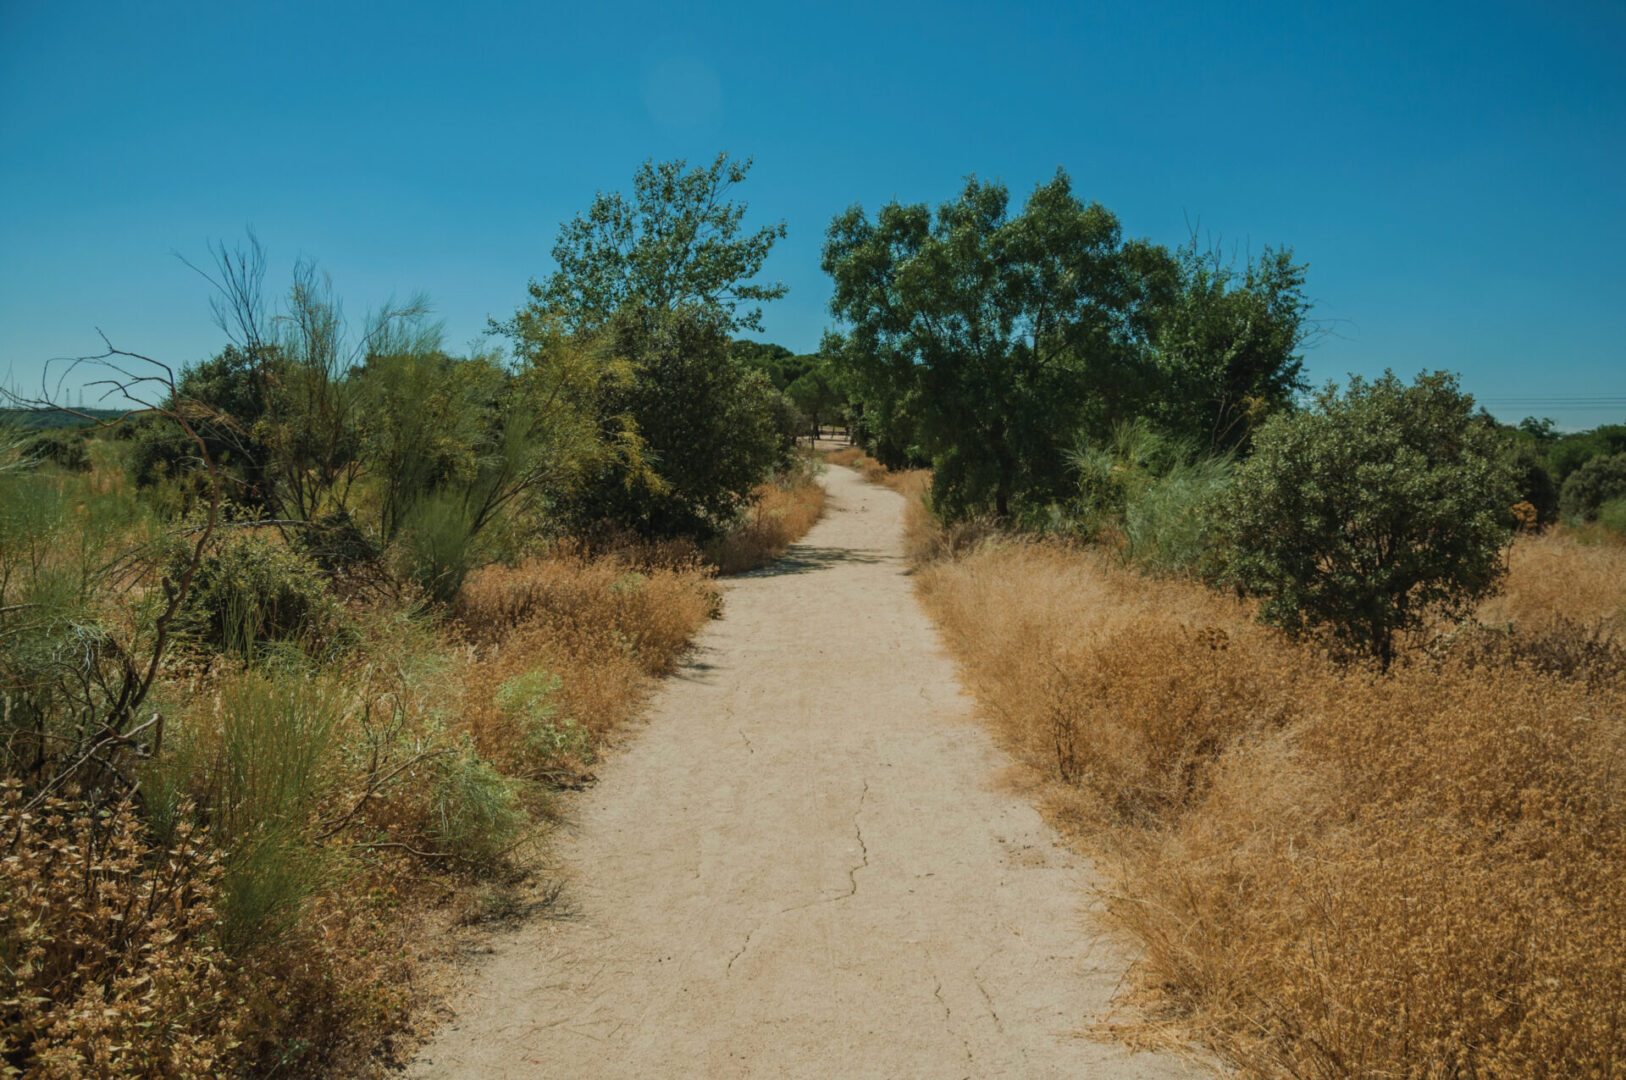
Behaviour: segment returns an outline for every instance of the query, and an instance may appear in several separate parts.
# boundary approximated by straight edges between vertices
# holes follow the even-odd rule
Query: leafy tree
[[[845,401],[845,395],[839,390],[835,376],[822,362],[811,365],[785,388],[785,393],[809,421],[815,431],[828,421],[837,418]]]
[[[1550,418],[1538,418],[1531,416],[1527,416],[1519,422],[1516,429],[1529,436],[1539,445],[1546,445],[1554,441],[1560,436],[1554,420]]]
[[[782,297],[787,290],[783,284],[753,284],[775,241],[787,235],[783,222],[746,233],[741,230],[748,204],[727,200],[730,189],[746,179],[752,160],[735,161],[720,153],[710,166],[685,171],[686,161],[646,162],[636,172],[631,200],[619,193],[599,194],[587,212],[562,226],[552,253],[558,268],[544,283],[532,282],[529,287],[535,306],[556,312],[572,332],[602,328],[617,311],[634,303],[666,311],[689,305],[704,308],[729,329],[760,329],[761,308],[748,305]]]
[[[1596,519],[1602,506],[1610,501],[1626,497],[1626,452],[1607,456],[1594,457],[1570,474],[1563,484],[1560,495],[1560,508],[1563,514],[1589,521]]]
[[[931,461],[919,447],[918,403],[920,391],[916,380],[895,378],[895,373],[867,361],[871,358],[861,352],[847,353],[858,348],[845,335],[827,332],[821,342],[821,353],[827,357],[830,370],[842,383],[852,440],[890,470],[930,466]]]
[[[1593,429],[1561,436],[1546,449],[1548,466],[1557,482],[1562,485],[1570,475],[1594,458],[1626,452],[1626,425],[1601,425]]]
[[[1004,518],[1018,501],[1046,501],[1066,492],[1064,453],[1093,408],[1102,421],[1131,375],[1144,376],[1144,346],[1161,288],[1166,290],[1174,275],[1166,251],[1143,242],[1122,240],[1117,218],[1098,204],[1083,204],[1073,195],[1068,176],[1059,170],[1055,179],[1034,189],[1021,213],[1011,217],[1005,185],[969,179],[958,198],[932,211],[924,205],[887,204],[872,220],[856,205],[834,219],[827,233],[822,265],[834,280],[833,313],[851,326],[838,354],[865,404],[877,400],[914,414],[918,443],[934,464],[933,500],[939,511],[955,517],[989,507]]]
[[[646,538],[709,538],[734,521],[757,487],[785,458],[787,448],[781,436],[781,397],[765,376],[730,355],[727,318],[702,307],[682,307],[673,312],[636,304],[615,314],[591,346],[608,364],[620,365],[630,376],[606,388],[600,407],[607,439],[636,437],[640,453],[633,459],[610,460],[558,505],[567,526],[584,533],[629,531]]]
[[[794,356],[792,349],[773,343],[762,343],[747,339],[736,339],[730,346],[730,354],[740,361],[772,371]]]
[[[1202,441],[1214,454],[1241,448],[1264,416],[1288,406],[1295,394],[1306,389],[1299,352],[1310,332],[1305,320],[1310,305],[1303,292],[1306,266],[1292,262],[1292,251],[1266,249],[1259,259],[1248,259],[1240,268],[1225,261],[1217,249],[1201,250],[1195,238],[1176,253],[1179,283],[1159,313],[1153,337],[1156,361],[1163,380],[1153,410],[1168,429]]]
[[[1514,442],[1511,451],[1511,459],[1515,468],[1519,499],[1530,504],[1536,511],[1538,523],[1546,524],[1556,520],[1559,506],[1559,487],[1554,481],[1537,444],[1527,438]]]
[[[1374,657],[1385,670],[1396,656],[1396,636],[1420,628],[1428,614],[1457,618],[1496,588],[1506,568],[1500,553],[1510,534],[1503,515],[1516,496],[1511,467],[1498,434],[1472,416],[1472,398],[1462,393],[1453,374],[1422,374],[1408,387],[1390,373],[1372,382],[1354,377],[1343,395],[1331,384],[1317,396],[1313,411],[1270,417],[1256,434],[1253,455],[1239,467],[1234,485],[1214,504],[1214,525],[1226,544],[1229,573],[1242,588],[1263,598],[1262,617],[1294,634],[1325,631],[1338,646]]]

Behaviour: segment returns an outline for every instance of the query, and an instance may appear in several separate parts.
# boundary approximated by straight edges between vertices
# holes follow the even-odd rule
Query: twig
[[[330,824],[319,826],[323,830],[313,838],[313,842],[326,839],[343,830],[373,796],[386,784],[401,772],[422,761],[449,753],[448,749],[422,752],[405,761],[380,778],[370,783],[367,789],[347,813]]]

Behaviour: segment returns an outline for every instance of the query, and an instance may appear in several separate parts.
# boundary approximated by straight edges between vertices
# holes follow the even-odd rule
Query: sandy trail
[[[409,1070],[414,1077],[1168,1077],[1193,1075],[1181,1062],[1081,1039],[1075,1032],[1102,1013],[1124,970],[1124,957],[1097,940],[1085,904],[1088,866],[1068,853],[1031,807],[996,783],[1007,760],[974,721],[947,659],[912,594],[900,550],[903,499],[833,467],[827,515],[781,564],[730,583],[725,618],[705,631],[690,662],[656,697],[647,727],[601,769],[601,780],[574,808],[559,854],[575,872],[564,894],[571,917],[540,922],[500,939],[448,1025]]]

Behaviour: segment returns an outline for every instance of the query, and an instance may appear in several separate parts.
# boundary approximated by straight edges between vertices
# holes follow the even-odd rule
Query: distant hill
[[[32,429],[47,429],[82,426],[91,422],[83,417],[51,409],[26,409],[4,408],[0,410],[0,423],[6,423]],[[127,410],[84,408],[76,411],[101,420],[111,420],[123,415]]]

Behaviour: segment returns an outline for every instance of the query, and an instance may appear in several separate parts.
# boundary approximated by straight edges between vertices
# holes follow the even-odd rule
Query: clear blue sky
[[[707,160],[721,149],[757,162],[742,191],[757,222],[785,219],[790,231],[767,268],[792,291],[767,312],[765,338],[810,351],[829,320],[818,249],[829,218],[850,203],[945,200],[969,173],[1004,179],[1018,196],[1063,165],[1080,193],[1118,212],[1126,233],[1177,244],[1191,222],[1240,246],[1291,245],[1308,265],[1317,314],[1338,330],[1308,355],[1312,378],[1447,367],[1500,416],[1550,415],[1573,427],[1626,418],[1626,5],[1614,0],[1374,4],[1239,3],[745,5],[460,3],[132,3],[0,0],[0,376],[28,384],[48,357],[96,351],[99,326],[118,344],[184,364],[218,350],[205,285],[170,254],[204,259],[209,241],[235,241],[251,225],[270,250],[272,285],[283,286],[296,256],[318,259],[356,316],[392,295],[428,291],[456,347],[522,301],[526,280],[549,272],[553,231],[602,189],[626,188],[643,158]]]

